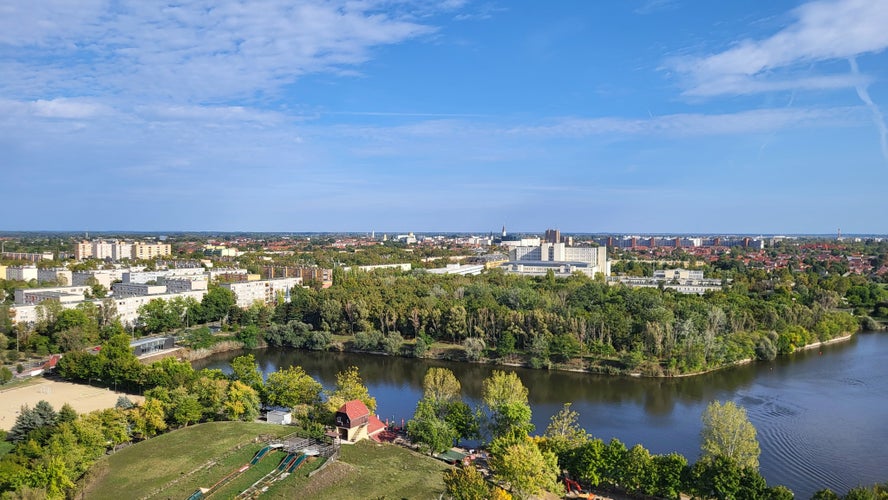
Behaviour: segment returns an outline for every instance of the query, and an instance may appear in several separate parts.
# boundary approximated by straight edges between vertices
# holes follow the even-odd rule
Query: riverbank
[[[850,340],[856,334],[852,333],[845,336],[839,337],[832,339],[809,344],[803,347],[798,348],[797,351],[799,351],[815,349],[822,346],[827,345],[838,343]]]
[[[756,362],[756,358],[741,359],[727,364],[700,371],[685,373],[672,373],[648,374],[636,371],[623,371],[617,368],[610,370],[591,369],[577,366],[576,360],[572,363],[550,363],[538,369],[526,362],[516,362],[514,355],[508,361],[492,358],[483,358],[477,361],[468,360],[464,347],[456,344],[435,343],[422,358],[416,358],[404,352],[403,346],[400,354],[394,355],[381,351],[368,351],[353,348],[347,336],[339,336],[327,350],[333,352],[344,352],[367,355],[436,360],[517,368],[522,368],[612,376],[659,379],[684,378],[708,374],[729,368],[741,366]],[[246,349],[241,342],[228,340],[208,348],[196,350],[185,349],[179,357],[184,360],[193,362],[219,354]],[[851,340],[857,333],[853,333],[825,341],[820,341],[797,348],[795,352],[803,351]],[[594,359],[600,362],[619,363],[617,359],[601,358]],[[265,349],[269,347],[265,342],[261,342],[255,349]]]

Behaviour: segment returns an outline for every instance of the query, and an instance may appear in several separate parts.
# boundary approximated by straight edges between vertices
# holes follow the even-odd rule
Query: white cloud
[[[461,7],[461,1],[439,6],[425,2],[285,0],[225,1],[185,0],[174,4],[151,2],[13,2],[0,8],[0,94],[19,99],[34,99],[48,96],[109,94],[195,102],[211,102],[234,98],[253,98],[271,93],[307,73],[327,71],[353,71],[355,66],[368,60],[374,47],[397,43],[435,32],[436,28],[424,21],[433,11]]]
[[[659,116],[648,119],[598,118],[567,118],[550,125],[512,128],[507,133],[520,135],[578,137],[607,134],[630,135],[645,135],[675,137],[741,134],[767,132],[792,127],[811,126],[811,127],[859,125],[862,121],[863,110],[858,107],[839,107],[835,108],[762,109],[726,114],[702,114],[688,113]]]
[[[865,54],[882,52],[888,45],[888,2],[868,0],[827,0],[807,3],[794,10],[795,22],[770,37],[759,40],[747,39],[722,52],[702,57],[686,57],[669,61],[669,66],[686,79],[686,95],[703,95],[755,93],[789,88],[810,89],[831,89],[839,87],[854,88],[862,83],[856,76],[832,75],[796,78],[781,73],[791,70],[800,65],[847,58]],[[777,81],[771,81],[773,74],[777,72]]]
[[[96,118],[100,116],[113,114],[114,110],[106,105],[86,99],[64,98],[57,98],[48,100],[40,99],[29,101],[0,100],[0,113],[8,116],[17,115],[21,116],[26,115],[43,118],[74,119],[85,119]]]

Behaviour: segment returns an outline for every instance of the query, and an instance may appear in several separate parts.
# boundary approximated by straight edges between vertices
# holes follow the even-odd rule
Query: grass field
[[[186,498],[200,487],[208,488],[246,464],[265,444],[265,439],[255,440],[260,435],[284,436],[293,432],[292,427],[263,424],[231,422],[216,422],[188,427],[142,442],[103,459],[92,469],[79,497],[94,499],[147,498]],[[309,459],[294,473],[271,484],[261,498],[301,498],[324,499],[359,498],[437,498],[443,490],[442,471],[448,468],[446,464],[403,448],[392,445],[364,442],[342,447],[340,458],[309,479],[308,473],[322,465],[323,459]],[[277,467],[285,455],[280,452],[270,452],[259,463],[236,475],[213,492],[212,499],[232,498]]]
[[[98,462],[90,472],[84,488],[84,497],[94,499],[145,498],[186,498],[199,487],[208,487],[250,460],[255,452],[262,448],[265,441],[253,442],[260,435],[283,436],[293,432],[292,427],[255,423],[227,422],[214,422],[181,429],[145,441],[120,451]]]

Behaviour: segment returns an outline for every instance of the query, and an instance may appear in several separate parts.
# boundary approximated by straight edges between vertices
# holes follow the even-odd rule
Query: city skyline
[[[518,233],[555,226],[563,233],[676,234],[833,234],[887,234],[888,135],[883,110],[888,102],[888,4],[863,0],[780,1],[749,5],[675,0],[564,3],[448,1],[282,2],[271,0],[245,5],[235,2],[156,4],[95,2],[10,2],[0,17],[0,193],[8,208],[0,230],[275,232],[391,232],[400,228],[426,232],[496,231],[504,224]]]

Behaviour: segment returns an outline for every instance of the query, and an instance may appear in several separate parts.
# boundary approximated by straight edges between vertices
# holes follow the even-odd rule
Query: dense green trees
[[[298,289],[290,303],[277,306],[265,337],[270,344],[314,348],[329,346],[331,332],[353,335],[352,345],[358,349],[399,354],[404,340],[423,339],[411,353],[425,356],[431,340],[459,344],[469,361],[495,356],[508,361],[517,354],[534,367],[545,367],[555,363],[574,363],[596,372],[637,371],[650,375],[673,374],[703,370],[750,358],[772,359],[777,353],[788,353],[805,344],[857,330],[857,320],[849,314],[832,310],[849,286],[845,278],[798,275],[794,287],[757,270],[735,275],[735,284],[722,292],[711,292],[705,296],[685,295],[669,290],[613,286],[579,275],[567,279],[551,280],[511,276],[495,270],[480,276],[443,276],[414,273],[337,271],[335,285],[327,289]]]
[[[320,403],[322,388],[321,384],[308,375],[301,367],[295,367],[291,366],[269,374],[265,383],[265,393],[267,404],[289,408],[314,406]]]
[[[413,417],[407,424],[408,435],[425,450],[432,453],[445,451],[460,439],[471,439],[479,437],[480,415],[472,411],[470,407],[462,401],[460,384],[450,369],[433,367],[428,370],[423,380],[424,396],[418,403]]]
[[[749,451],[749,431],[741,424],[746,414],[735,410],[726,418],[713,408],[721,410],[728,405],[718,405],[706,410],[713,415],[705,418],[717,421],[718,435],[728,442],[727,450],[748,462],[743,466],[722,447],[717,453],[707,454],[690,467],[684,456],[676,454],[654,455],[639,445],[628,448],[616,438],[606,444],[600,439],[588,438],[572,423],[576,418],[567,407],[553,417],[549,429],[540,442],[540,448],[555,451],[559,465],[574,479],[593,486],[604,486],[633,494],[672,499],[678,499],[683,492],[698,498],[737,499],[742,498],[760,498],[775,499],[792,498],[791,492],[781,487],[769,488],[757,469],[757,442],[755,446],[756,465],[752,467],[750,454],[737,453],[741,450]],[[742,439],[731,439],[720,431],[737,430]],[[711,433],[703,432],[704,449],[710,449]],[[575,439],[564,439],[573,435]]]

